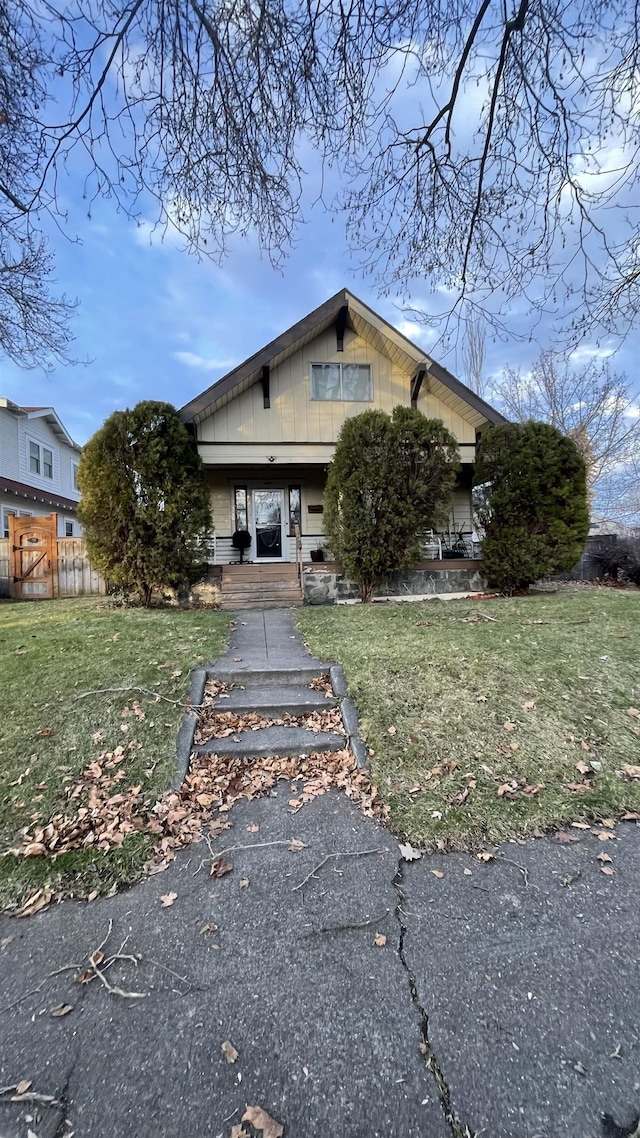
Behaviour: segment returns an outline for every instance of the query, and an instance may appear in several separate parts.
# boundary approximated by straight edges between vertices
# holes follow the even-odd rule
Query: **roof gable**
[[[424,369],[435,392],[455,409],[462,405],[471,410],[477,427],[506,421],[502,415],[457,379],[446,369],[431,359],[428,354],[346,289],[342,289],[316,309],[182,407],[179,413],[183,421],[197,425],[230,400],[260,381],[265,367],[273,369],[333,325],[347,322],[357,335],[412,375]]]

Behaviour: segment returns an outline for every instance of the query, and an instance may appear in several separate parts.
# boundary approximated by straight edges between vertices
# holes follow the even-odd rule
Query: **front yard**
[[[575,594],[480,602],[455,601],[298,610],[298,625],[312,652],[343,664],[371,755],[372,779],[389,807],[392,827],[415,843],[441,849],[474,846],[585,819],[609,819],[640,808],[640,592],[584,588]]]
[[[136,832],[126,837],[120,848],[103,853],[90,847],[65,854],[54,860],[41,857],[22,859],[8,854],[21,828],[45,823],[59,809],[66,789],[74,783],[87,765],[121,745],[126,753],[126,776],[117,789],[125,793],[133,785],[141,786],[144,800],[152,805],[173,776],[176,732],[189,684],[189,669],[218,656],[225,646],[229,621],[227,614],[209,611],[182,612],[114,609],[93,598],[31,603],[7,602],[0,603],[0,657],[2,661],[2,723],[0,727],[0,856],[0,904],[15,900],[30,887],[75,888],[84,893],[134,878],[141,872],[152,845],[151,835]],[[106,688],[131,689],[110,693]]]

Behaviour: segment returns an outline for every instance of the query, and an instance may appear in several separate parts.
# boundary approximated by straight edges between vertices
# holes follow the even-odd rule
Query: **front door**
[[[254,551],[255,561],[280,561],[284,559],[286,535],[285,534],[284,489],[255,489],[252,494],[253,502],[253,513],[255,540]]]

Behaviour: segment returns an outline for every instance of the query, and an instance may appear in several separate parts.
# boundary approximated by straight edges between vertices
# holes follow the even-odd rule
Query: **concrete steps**
[[[251,666],[242,662],[232,665],[221,665],[208,670],[208,677],[217,679],[224,683],[253,689],[263,687],[277,688],[283,686],[289,688],[300,686],[306,687],[311,680],[328,673],[330,665],[322,662],[305,662],[293,668]]]
[[[224,738],[215,738],[195,746],[194,750],[200,754],[212,754],[227,757],[250,758],[269,756],[284,756],[308,754],[313,751],[320,752],[336,751],[345,747],[347,742],[345,736],[324,732],[315,732],[299,727],[272,726],[244,732],[240,731],[237,735]]]
[[[280,717],[285,714],[299,716],[329,709],[336,706],[336,698],[304,686],[292,685],[281,687],[272,685],[240,687],[232,689],[226,698],[218,700],[216,710],[220,712],[232,712],[236,714],[251,712],[270,718]]]

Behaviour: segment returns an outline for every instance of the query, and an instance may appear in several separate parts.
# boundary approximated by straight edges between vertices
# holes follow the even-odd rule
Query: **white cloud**
[[[189,367],[207,371],[217,371],[226,369],[232,366],[235,361],[230,359],[224,359],[212,357],[206,357],[190,351],[174,351],[172,354],[173,358]]]
[[[615,354],[615,349],[612,347],[598,347],[586,345],[580,345],[571,353],[570,358],[574,363],[584,363],[599,359],[603,360],[609,358]]]

